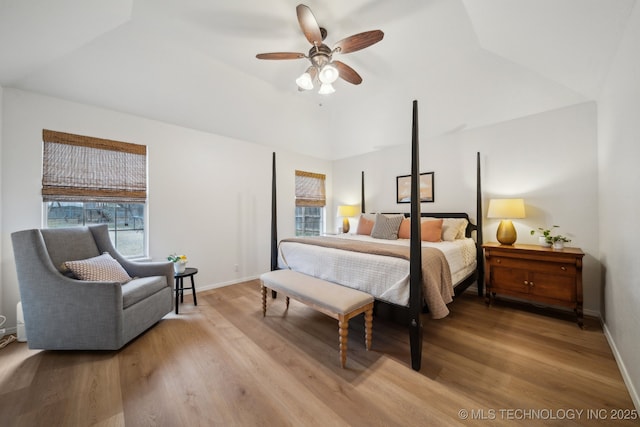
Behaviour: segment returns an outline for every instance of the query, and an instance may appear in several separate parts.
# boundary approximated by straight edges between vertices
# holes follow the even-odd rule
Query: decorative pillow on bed
[[[361,235],[371,235],[372,230],[374,226],[375,221],[373,220],[368,219],[363,215],[361,215],[359,220],[357,229],[356,234]]]
[[[410,230],[411,222],[410,218],[404,218],[401,223],[398,232],[398,238],[401,239],[410,239]]]
[[[459,231],[457,224],[452,224],[449,219],[444,219],[442,227],[442,241],[453,241],[457,238]]]
[[[398,237],[398,231],[403,218],[404,217],[400,215],[396,216],[386,216],[382,214],[376,214],[376,218],[375,223],[371,232],[371,237],[389,240],[396,240]]]
[[[421,221],[421,240],[431,242],[438,242],[442,241],[443,219],[436,220]]]
[[[461,239],[465,237],[465,233],[468,222],[468,220],[463,218],[445,218],[443,223],[443,240],[450,240]],[[457,231],[455,235],[452,239],[445,239],[444,235],[447,230],[449,234],[453,234],[453,230]],[[448,230],[451,229],[451,231]]]
[[[64,262],[65,267],[72,271],[77,278],[81,280],[92,281],[100,281],[126,283],[132,279],[124,269],[109,253],[106,252],[99,256],[83,260],[71,261]]]
[[[438,242],[443,240],[441,237],[444,232],[443,225],[443,220],[432,218],[428,219],[422,218],[421,223],[421,241]],[[403,239],[410,239],[411,226],[411,222],[410,218],[404,218],[401,224],[398,233],[398,238]]]

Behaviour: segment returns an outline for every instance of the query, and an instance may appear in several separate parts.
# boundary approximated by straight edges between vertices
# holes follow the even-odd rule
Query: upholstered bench
[[[286,269],[273,271],[260,275],[261,285],[263,317],[266,316],[267,298],[267,289],[279,292],[286,296],[286,306],[289,307],[289,299],[292,298],[318,311],[338,320],[339,332],[339,345],[341,365],[343,369],[346,365],[348,326],[349,320],[360,313],[365,313],[365,342],[367,351],[371,348],[373,309],[374,299],[370,294],[333,283],[298,272]]]

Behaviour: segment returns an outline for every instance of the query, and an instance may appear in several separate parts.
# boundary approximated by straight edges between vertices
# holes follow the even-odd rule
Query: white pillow
[[[465,232],[468,224],[468,220],[464,218],[446,218],[443,224],[443,227],[445,223],[449,225],[453,228],[457,228],[458,232],[455,239],[461,239],[465,238]]]
[[[126,283],[132,279],[124,269],[109,253],[106,252],[99,256],[83,260],[71,261],[64,262],[65,267],[74,273],[77,278],[81,280],[92,281],[98,281]]]

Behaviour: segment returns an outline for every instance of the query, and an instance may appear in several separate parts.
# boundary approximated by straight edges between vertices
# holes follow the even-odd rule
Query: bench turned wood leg
[[[286,300],[286,309],[290,308],[289,307],[290,299],[287,295]]]
[[[348,320],[345,320],[344,315],[339,315],[338,325],[339,327],[339,350],[341,363],[341,367],[345,368],[346,364],[347,354],[348,328]]]
[[[372,308],[365,311],[365,337],[366,349],[367,351],[371,349],[372,337],[373,310]]]
[[[267,297],[267,288],[263,285],[261,285],[262,303],[262,307],[263,317],[267,316],[266,315],[267,302],[266,304]]]

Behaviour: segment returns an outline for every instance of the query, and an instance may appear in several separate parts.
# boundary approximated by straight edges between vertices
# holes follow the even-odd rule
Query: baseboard
[[[636,410],[640,411],[640,397],[638,393],[626,368],[626,366],[621,356],[606,324],[607,323],[603,323],[602,326],[604,334],[607,340],[612,351],[623,379],[634,405]]]

